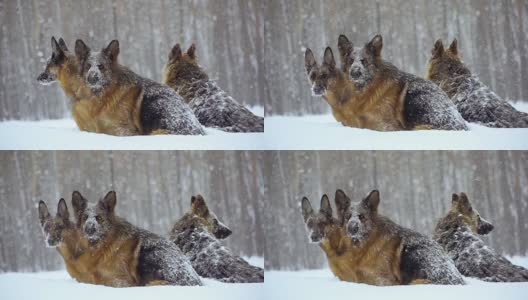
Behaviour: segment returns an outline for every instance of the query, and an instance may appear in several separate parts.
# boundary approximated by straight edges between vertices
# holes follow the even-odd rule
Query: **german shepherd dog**
[[[114,40],[105,48],[98,52],[92,52],[88,46],[81,40],[76,40],[75,53],[80,63],[80,73],[91,92],[98,99],[94,104],[93,113],[97,115],[97,123],[99,131],[116,135],[157,134],[204,135],[203,129],[189,107],[178,94],[168,87],[154,81],[141,77],[118,63],[118,57],[120,50],[118,41]]]
[[[421,284],[426,283],[448,285],[461,284],[465,283],[462,276],[456,268],[452,260],[444,252],[441,246],[431,239],[417,232],[398,225],[385,216],[378,214],[378,207],[380,200],[380,193],[374,189],[366,198],[359,202],[340,206],[344,209],[341,213],[347,233],[351,239],[352,250],[354,254],[356,266],[357,282],[364,282],[379,285],[402,284]]]
[[[356,272],[357,265],[354,263],[357,259],[351,245],[351,240],[346,233],[345,229],[342,225],[342,217],[334,218],[328,195],[322,195],[319,212],[315,213],[307,197],[303,197],[301,204],[302,213],[310,243],[318,243],[321,248],[325,253],[330,268],[334,275],[343,281],[356,282],[360,282]],[[347,196],[340,189],[336,193],[335,202],[338,208],[337,211],[341,211],[338,203],[343,202],[339,199]],[[375,282],[366,282],[364,283],[375,284]]]
[[[485,281],[498,282],[524,282],[528,281],[528,269],[514,265],[504,257],[498,254],[481,240],[478,236],[487,234],[493,230],[493,225],[481,217],[478,211],[472,207],[466,194],[462,192],[460,195],[452,194],[452,205],[447,215],[439,220],[436,226],[434,234],[434,238],[444,249],[449,256],[453,259],[458,270],[465,276],[477,278]]]
[[[506,101],[502,99],[483,83],[469,69],[461,60],[459,53],[457,40],[455,39],[447,50],[444,46],[441,40],[436,40],[428,65],[426,78],[430,80],[443,89],[455,104],[464,119],[469,122],[479,123],[485,126],[490,127],[511,128],[520,127],[524,128],[528,127],[528,114],[523,112],[518,111]]]
[[[108,133],[112,132],[105,132],[97,123],[97,112],[99,109],[97,105],[97,100],[92,94],[89,88],[80,74],[79,62],[75,55],[69,51],[64,41],[61,37],[58,42],[53,36],[51,40],[52,52],[52,56],[48,59],[45,70],[38,76],[37,80],[40,84],[47,85],[58,82],[65,94],[68,98],[71,109],[72,115],[79,129],[83,131]]]
[[[263,269],[250,265],[240,257],[235,255],[228,249],[221,244],[219,240],[227,237],[232,233],[230,229],[219,221],[215,214],[210,211],[207,206],[204,199],[201,195],[191,196],[191,210],[176,222],[170,233],[170,240],[178,246],[190,260],[193,267],[200,276],[210,278],[217,279],[224,282],[238,282],[242,283],[259,282],[264,282],[264,273]]]
[[[322,96],[331,108],[332,113],[335,119],[345,126],[360,128],[365,128],[382,131],[392,131],[405,129],[404,120],[399,117],[404,114],[399,110],[403,110],[402,101],[389,103],[380,103],[377,108],[367,107],[358,104],[355,100],[358,94],[353,84],[348,80],[348,76],[336,66],[335,59],[331,48],[327,47],[325,50],[322,64],[319,66],[311,49],[307,48],[305,55],[305,68],[312,86],[312,95],[317,96]],[[371,118],[365,117],[369,111],[376,110],[376,118]]]
[[[153,233],[135,226],[115,214],[115,208],[117,200],[115,192],[111,191],[96,204],[89,207],[86,199],[79,192],[74,192],[72,202],[78,227],[89,246],[86,250],[89,255],[90,265],[94,266],[96,281],[101,284],[120,287],[129,286],[160,285],[201,285],[201,280],[192,267],[189,261],[172,242]]]
[[[341,59],[341,71],[347,74],[355,92],[355,96],[351,99],[346,112],[360,119],[364,128],[371,128],[383,131],[386,121],[380,121],[380,115],[384,118],[392,117],[393,121],[388,130],[398,130],[396,124],[403,124],[405,129],[467,130],[466,124],[454,105],[440,88],[431,82],[400,70],[390,63],[382,59],[381,53],[383,45],[382,35],[377,35],[362,48],[355,48],[345,35],[340,35],[338,42],[338,47]]]
[[[82,237],[82,235],[73,222],[70,221],[68,208],[64,199],[60,199],[55,217],[51,217],[45,202],[41,200],[38,205],[39,218],[46,245],[47,247],[56,248],[63,259],[67,270],[71,277],[82,283],[96,283],[91,271],[91,267],[83,265],[82,263],[86,256],[85,251],[88,247],[87,240]]]
[[[220,88],[214,81],[210,80],[208,76],[203,69],[199,66],[196,54],[196,48],[193,43],[186,53],[182,53],[180,45],[176,44],[172,49],[169,55],[168,61],[164,69],[163,83],[172,88],[183,97],[184,101],[188,103],[201,124],[207,127],[214,127],[229,132],[264,132],[264,122],[263,118],[255,115]]]

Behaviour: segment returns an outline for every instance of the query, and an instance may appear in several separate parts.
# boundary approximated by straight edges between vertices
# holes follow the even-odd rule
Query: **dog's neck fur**
[[[192,253],[197,253],[215,243],[220,244],[220,242],[205,228],[189,213],[182,217],[178,223],[174,227],[171,233],[171,239],[185,254]]]
[[[334,83],[328,88],[326,93],[323,97],[333,109],[339,109],[343,105],[351,98],[355,95],[356,91],[355,91],[352,83],[350,83],[346,76],[342,71],[338,70],[337,72],[337,76],[334,80]]]
[[[92,99],[93,97],[89,88],[80,74],[79,68],[76,64],[75,59],[70,57],[67,62],[65,66],[59,69],[57,76],[57,80],[66,95],[70,101],[71,105],[79,101]]]
[[[344,228],[339,226],[336,224],[332,224],[328,230],[327,230],[325,239],[321,242],[319,244],[328,257],[341,256],[347,249],[347,241],[351,241],[348,237]]]
[[[456,250],[463,245],[463,241],[458,238],[466,237],[463,239],[472,239],[477,240],[483,243],[483,241],[472,231],[471,227],[466,224],[463,219],[457,211],[451,210],[448,215],[443,218],[439,220],[435,228],[434,234],[434,238],[447,252],[451,251]]]
[[[57,248],[58,251],[64,259],[67,265],[72,263],[80,256],[84,253],[88,246],[87,241],[83,236],[79,229],[74,228],[72,229],[67,229],[66,232],[63,232],[63,239],[61,244]]]

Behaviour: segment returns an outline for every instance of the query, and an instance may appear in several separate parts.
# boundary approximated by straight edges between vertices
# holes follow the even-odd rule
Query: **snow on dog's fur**
[[[193,267],[200,276],[217,279],[224,282],[264,282],[264,271],[260,268],[251,265],[222,245],[218,239],[223,239],[227,237],[231,234],[231,230],[221,223],[218,219],[208,208],[203,197],[200,195],[191,197],[191,210],[176,222],[170,233],[170,240],[174,242],[184,253],[190,260]]]
[[[482,218],[478,212],[471,205],[466,194],[462,193],[459,195],[453,193],[452,200],[452,206],[447,215],[439,220],[436,226],[434,234],[434,238],[444,249],[449,256],[453,259],[458,270],[464,275],[470,277],[478,278],[485,281],[500,282],[513,282],[528,281],[528,269],[514,265],[504,257],[498,254],[484,243],[478,236],[487,234],[492,231],[493,227],[490,223]]]
[[[257,116],[230,96],[217,85],[214,81],[210,80],[208,76],[205,72],[198,64],[196,53],[196,48],[194,44],[183,54],[179,44],[176,44],[170,52],[168,61],[164,69],[163,82],[180,94],[189,105],[200,122],[203,126],[216,128],[230,132],[264,132],[264,121],[262,117]]]
[[[441,40],[436,41],[428,65],[428,69],[426,78],[432,81],[443,89],[455,104],[458,110],[466,121],[481,124],[488,127],[511,128],[519,127],[524,128],[528,127],[528,114],[517,110],[506,101],[502,99],[483,83],[479,79],[476,75],[472,74],[468,67],[462,61],[459,54],[457,39],[455,39],[447,50],[444,46]]]
[[[95,205],[88,206],[87,201],[80,193],[75,192],[72,201],[78,227],[89,242],[89,247],[86,251],[91,259],[91,263],[94,267],[94,271],[101,284],[120,287],[127,286],[160,285],[202,285],[201,280],[192,267],[189,261],[183,254],[178,247],[168,240],[153,233],[135,226],[115,214],[115,208],[117,200],[115,192],[111,191]]]

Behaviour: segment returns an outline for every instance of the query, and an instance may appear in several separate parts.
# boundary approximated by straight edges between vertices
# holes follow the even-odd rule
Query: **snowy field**
[[[264,284],[260,283],[230,284],[202,278],[205,286],[195,287],[157,286],[150,287],[116,288],[79,283],[72,279],[66,271],[57,271],[53,272],[25,273],[10,273],[0,274],[0,300],[28,300],[43,299],[60,300],[64,299],[89,300],[121,299],[132,300],[154,299],[159,300],[191,299],[195,300],[210,299],[263,299]],[[255,266],[263,267],[264,259],[255,257],[245,259]]]
[[[449,286],[427,285],[381,287],[371,286],[364,284],[359,284],[343,282],[334,277],[329,269],[323,270],[297,271],[266,271],[266,280],[265,287],[266,299],[278,300],[283,299],[299,299],[308,300],[315,299],[319,300],[326,299],[370,299],[411,300],[415,299],[440,300],[462,299],[466,300],[473,299],[498,299],[502,300],[519,299],[528,299],[528,283],[490,283],[472,279],[466,279],[468,284],[464,286]],[[511,260],[516,264],[528,267],[528,257],[521,258],[517,257]]]
[[[60,119],[58,120],[28,121],[10,121],[0,122],[0,150],[171,150],[175,149],[180,150],[256,150],[263,149],[263,133],[227,133],[216,129],[206,128],[206,136],[186,136],[168,135],[121,137],[80,131],[72,119]],[[260,107],[252,108],[252,112],[260,116],[264,116],[264,109]]]
[[[383,132],[345,127],[336,121],[331,114],[324,115],[292,116],[278,116],[266,117],[265,121],[266,135],[266,149],[284,150],[420,150],[528,150],[528,129],[503,129],[489,128],[474,124],[469,124],[470,131],[438,131],[434,130],[418,131]],[[514,104],[518,110],[528,112],[528,104],[524,103]]]

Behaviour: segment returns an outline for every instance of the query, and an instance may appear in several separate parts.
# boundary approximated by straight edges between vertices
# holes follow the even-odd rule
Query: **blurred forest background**
[[[380,189],[381,197],[379,211],[401,225],[431,236],[438,219],[447,213],[451,205],[451,193],[466,192],[472,204],[483,217],[495,225],[494,231],[482,239],[500,253],[508,255],[528,255],[528,243],[528,152],[504,151],[354,151],[274,151],[269,153],[265,165],[270,178],[263,225],[266,236],[265,261],[266,269],[289,269],[291,270],[327,267],[325,255],[318,244],[309,244],[301,213],[300,202],[304,195],[309,198],[315,210],[319,209],[320,200],[323,194],[329,194],[335,215],[334,195],[337,188],[343,189],[354,202],[362,199],[373,189]]]
[[[53,270],[64,268],[62,259],[55,249],[46,248],[38,219],[37,202],[43,199],[48,205],[51,214],[55,216],[58,200],[62,197],[66,199],[72,220],[71,194],[75,190],[80,191],[91,203],[95,203],[110,190],[116,190],[118,199],[116,213],[136,225],[166,237],[176,220],[189,210],[191,195],[203,194],[211,211],[233,231],[232,235],[222,242],[235,253],[246,256],[264,256],[264,234],[262,228],[262,206],[265,201],[265,186],[263,172],[264,152],[213,151],[171,152],[160,151],[154,152],[138,151],[113,152],[93,151],[31,151],[15,152],[3,151],[0,155],[0,203],[0,272]]]
[[[38,1],[0,0],[0,120],[13,119],[33,120],[70,117],[68,102],[59,86],[40,86],[35,79],[44,69],[46,60],[51,56],[50,40],[52,36],[63,37],[73,52],[75,39],[82,38],[94,51],[105,47],[113,38],[120,41],[120,62],[142,76],[161,81],[163,68],[173,44],[180,43],[186,50],[192,42],[196,43],[199,61],[211,78],[217,80],[220,86],[238,101],[248,106],[264,106],[264,73],[261,69],[264,54],[263,39],[264,22],[262,5],[266,1],[250,0],[194,0],[159,0],[153,1],[131,0],[42,0]]]
[[[370,1],[330,0],[266,0],[265,23],[265,54],[267,103],[265,108],[267,115],[288,114],[297,115],[328,112],[329,108],[322,98],[312,97],[304,65],[304,52],[306,47],[311,48],[320,64],[325,46],[331,46],[337,56],[337,41],[339,34],[346,34],[356,47],[361,47],[377,33],[381,33],[384,40],[382,56],[400,69],[423,77],[435,39],[442,38],[446,44],[457,38],[462,57],[474,72],[500,96],[508,99],[528,101],[528,0],[451,0],[433,1],[411,0]]]

